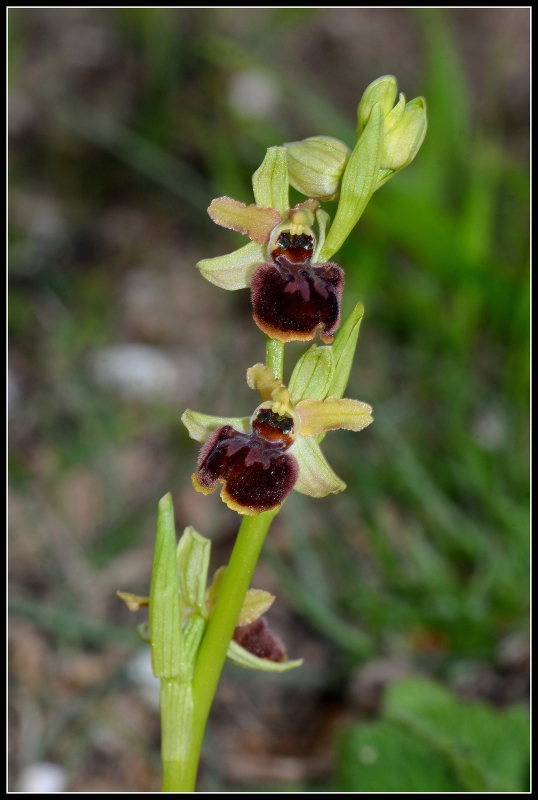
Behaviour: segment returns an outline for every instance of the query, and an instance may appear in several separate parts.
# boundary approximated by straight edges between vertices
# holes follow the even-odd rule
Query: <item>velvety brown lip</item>
[[[343,273],[339,266],[333,263],[311,264],[309,260],[301,262],[291,262],[284,256],[279,255],[277,261],[260,265],[253,274],[251,283],[254,320],[263,332],[281,341],[308,340],[314,338],[317,329],[321,328],[321,336],[324,341],[331,341],[340,321],[340,307],[343,288]]]
[[[255,429],[249,434],[239,432],[227,425],[220,427],[202,449],[198,462],[198,470],[195,476],[196,482],[202,491],[211,492],[219,482],[225,483],[222,494],[226,502],[234,509],[244,513],[258,513],[278,507],[293,489],[299,475],[299,467],[295,458],[285,451],[289,445],[287,438],[267,439]]]

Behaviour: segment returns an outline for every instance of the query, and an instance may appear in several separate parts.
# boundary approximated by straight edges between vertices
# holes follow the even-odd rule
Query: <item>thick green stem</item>
[[[276,377],[282,381],[283,379],[284,357],[284,343],[274,339],[272,339],[266,335],[266,365],[271,368]]]
[[[243,519],[219,595],[200,647],[192,684],[193,713],[185,768],[172,786],[169,782],[166,789],[163,781],[163,791],[194,791],[200,751],[208,715],[226,657],[227,651],[267,532],[271,522],[279,509],[252,516],[247,516]]]

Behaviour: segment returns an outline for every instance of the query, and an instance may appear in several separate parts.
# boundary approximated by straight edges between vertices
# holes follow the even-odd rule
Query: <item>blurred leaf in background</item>
[[[179,422],[187,404],[224,417],[240,404],[250,409],[245,369],[263,358],[263,341],[253,328],[247,292],[221,293],[200,278],[194,264],[240,246],[240,236],[215,229],[205,211],[212,198],[224,194],[252,203],[250,179],[268,146],[328,134],[353,145],[356,105],[365,87],[381,74],[393,73],[407,97],[426,96],[430,123],[423,147],[411,166],[379,190],[337,259],[346,272],[345,313],[363,300],[366,311],[348,391],[373,405],[375,422],[358,442],[341,432],[322,445],[349,489],[314,509],[300,496],[289,497],[254,582],[280,598],[271,611],[276,629],[307,665],[281,682],[238,681],[233,669],[225,674],[210,726],[199,788],[214,791],[268,786],[309,791],[332,786],[331,750],[335,723],[351,714],[379,713],[380,664],[419,668],[468,700],[507,705],[528,698],[529,350],[528,9],[10,9],[9,14],[9,310],[11,679],[11,780],[14,787],[32,764],[53,762],[65,769],[70,791],[152,791],[158,784],[158,722],[149,664],[136,644],[131,616],[114,597],[118,587],[147,594],[158,498],[171,489],[179,528],[191,524],[213,540],[214,568],[226,562],[235,534],[233,516],[217,500],[196,496],[188,481],[197,452]],[[431,750],[418,735],[405,733],[405,781],[431,787],[466,785],[445,752],[460,742],[443,726],[435,729],[444,747]],[[389,714],[391,688],[382,717],[351,729],[348,748],[383,748],[402,764],[403,730]],[[338,780],[371,792],[387,770],[342,756]],[[513,765],[523,765],[527,745],[522,723],[514,722]],[[496,712],[480,706],[492,729],[519,709]],[[438,701],[425,683],[421,725]],[[290,345],[286,375],[305,348]],[[445,693],[446,720],[462,702]],[[479,773],[490,779],[491,764],[484,749]],[[517,786],[515,766],[497,777]]]

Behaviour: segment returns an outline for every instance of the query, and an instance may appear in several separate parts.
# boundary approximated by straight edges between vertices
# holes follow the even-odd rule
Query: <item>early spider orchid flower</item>
[[[259,363],[247,371],[248,385],[259,392],[261,403],[250,418],[218,418],[187,410],[182,417],[191,437],[204,444],[199,456],[197,472],[192,476],[194,488],[205,494],[212,493],[219,483],[224,483],[220,497],[231,508],[241,514],[253,515],[279,507],[293,489],[313,497],[321,497],[344,490],[347,486],[332,470],[322,453],[318,442],[328,431],[342,428],[359,432],[372,422],[371,407],[360,401],[341,398],[349,372],[348,355],[354,348],[357,331],[345,341],[353,340],[347,348],[313,347],[298,362],[287,389],[268,367]],[[348,322],[344,328],[344,334],[353,328]]]
[[[226,256],[200,261],[197,265],[204,277],[222,288],[232,290],[250,287],[251,291],[254,321],[265,334],[283,342],[313,339],[319,328],[322,341],[331,343],[340,321],[340,309],[344,278],[342,269],[334,263],[317,263],[317,255],[324,239],[328,215],[320,209],[318,199],[309,199],[290,209],[288,198],[288,167],[285,147],[269,148],[267,158],[253,177],[255,204],[247,205],[227,197],[221,197],[212,201],[207,212],[217,224],[237,231],[253,239],[252,243]],[[318,243],[312,228],[317,219],[319,232]],[[271,180],[267,180],[267,171],[271,171]]]

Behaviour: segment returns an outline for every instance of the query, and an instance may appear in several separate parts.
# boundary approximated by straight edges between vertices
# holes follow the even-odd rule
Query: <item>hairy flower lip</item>
[[[284,257],[279,257],[278,262],[261,264],[253,273],[251,283],[253,314],[254,320],[260,329],[269,336],[283,342],[295,340],[306,341],[312,340],[319,329],[322,342],[331,343],[340,322],[340,311],[344,280],[343,271],[335,263],[313,264],[308,260],[299,264],[292,264]]]
[[[268,439],[254,426],[250,435],[239,432],[228,424],[218,429],[202,449],[198,462],[198,470],[193,477],[194,488],[207,494],[213,491],[219,483],[224,483],[220,496],[229,507],[243,514],[252,515],[279,507],[291,491],[298,477],[299,467],[295,458],[286,451],[292,443],[287,436],[283,439]]]

